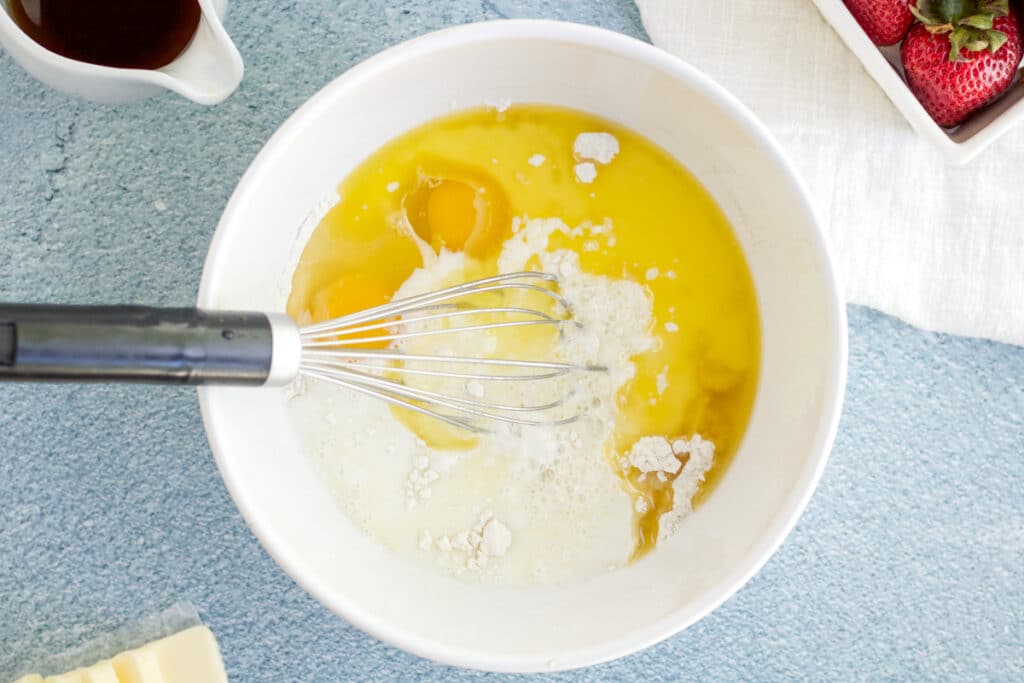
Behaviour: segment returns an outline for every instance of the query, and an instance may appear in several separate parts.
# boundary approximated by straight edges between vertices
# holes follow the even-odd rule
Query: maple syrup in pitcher
[[[74,60],[118,68],[157,69],[168,64],[178,57],[190,43],[198,27],[201,16],[198,0],[9,0],[12,15],[16,23],[36,42],[51,51]]]

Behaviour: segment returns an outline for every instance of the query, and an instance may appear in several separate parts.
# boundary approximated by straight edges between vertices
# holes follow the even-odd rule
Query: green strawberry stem
[[[948,34],[950,44],[949,61],[954,62],[965,62],[971,60],[963,55],[963,51],[974,52],[986,50],[994,54],[1009,40],[1006,34],[993,28],[993,20],[999,16],[1009,16],[1009,0],[917,0],[916,6],[911,2],[909,9],[931,34]]]

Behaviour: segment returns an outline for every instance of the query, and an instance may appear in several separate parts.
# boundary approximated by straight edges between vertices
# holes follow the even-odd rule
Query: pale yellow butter
[[[216,641],[211,631],[203,626],[197,626],[119,655],[112,660],[104,660],[86,669],[77,669],[71,672],[44,678],[36,673],[19,678],[15,683],[227,683],[227,678]]]
[[[105,660],[94,665],[85,670],[85,680],[89,683],[121,683],[111,661]]]
[[[88,683],[83,670],[78,669],[71,672],[53,676],[50,676],[45,679],[45,683]]]
[[[153,650],[160,664],[164,683],[227,683],[227,678],[216,641],[211,631],[205,627],[195,627],[146,646]]]
[[[123,653],[114,658],[113,665],[120,683],[165,683],[161,670],[160,664],[152,648],[155,643]]]

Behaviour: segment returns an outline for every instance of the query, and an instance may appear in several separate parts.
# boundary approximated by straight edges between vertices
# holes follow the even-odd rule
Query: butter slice
[[[86,680],[90,683],[120,683],[112,662],[108,660],[97,663],[85,670]]]
[[[211,631],[204,626],[197,626],[133,650],[127,651],[110,660],[99,662],[91,667],[45,678],[37,674],[30,674],[19,679],[14,683],[227,683],[227,677],[216,641]]]
[[[120,683],[166,683],[162,675],[160,664],[150,644],[141,648],[123,653],[114,658],[112,662]]]
[[[227,677],[216,640],[211,631],[206,626],[196,626],[148,645],[145,649],[152,649],[159,661],[164,683],[227,683]]]

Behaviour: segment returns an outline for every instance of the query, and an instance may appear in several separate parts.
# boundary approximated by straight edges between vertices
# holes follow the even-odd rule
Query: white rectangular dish
[[[874,45],[841,0],[813,0],[821,13],[859,60],[915,130],[939,149],[951,164],[963,164],[971,160],[1014,125],[1024,123],[1024,82],[1019,78],[1000,99],[978,112],[961,125],[951,130],[944,129],[934,122],[904,81],[898,46],[880,48]]]

